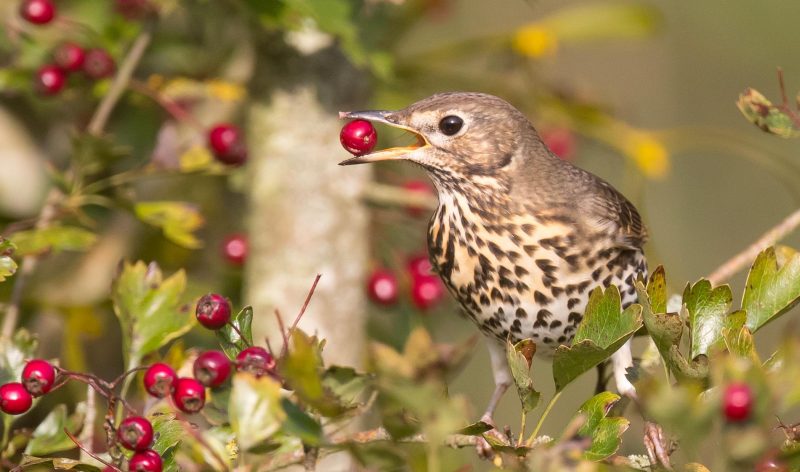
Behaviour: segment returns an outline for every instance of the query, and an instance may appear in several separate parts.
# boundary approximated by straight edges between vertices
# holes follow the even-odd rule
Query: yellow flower
[[[632,131],[624,144],[624,150],[627,155],[632,158],[641,171],[649,178],[662,178],[669,172],[669,154],[664,144],[651,134],[638,131]]]
[[[523,55],[535,58],[540,58],[545,56],[554,54],[558,46],[558,38],[553,30],[542,25],[534,24],[522,28],[518,30],[514,37],[512,47],[519,53]]]

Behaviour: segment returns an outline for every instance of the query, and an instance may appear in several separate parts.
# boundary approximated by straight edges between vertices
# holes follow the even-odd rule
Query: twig
[[[563,390],[555,393],[547,405],[544,411],[538,421],[531,435],[528,439],[526,444],[533,444],[545,420],[552,408],[559,398]]]
[[[309,304],[314,293],[318,283],[321,277],[321,274],[317,274],[314,281],[300,310],[289,330],[290,332],[294,330],[298,324],[300,320],[304,314]]]
[[[91,457],[101,463],[109,467],[118,472],[123,472],[113,464],[106,461],[88,449],[65,427],[64,432],[75,445]]]
[[[759,253],[768,247],[773,245],[797,228],[800,224],[800,208],[786,217],[778,224],[766,232],[759,238],[742,251],[725,262],[712,272],[707,278],[714,285],[719,285],[729,280],[732,276],[751,263]]]
[[[247,347],[251,346],[250,342],[246,339],[238,327],[233,323],[229,321],[227,324],[237,333],[242,341]]]
[[[111,382],[109,384],[109,388],[114,389],[118,386],[120,382],[130,375],[136,372],[146,370],[151,366],[140,366],[132,368],[125,372],[121,374]]]
[[[778,67],[777,69],[777,73],[782,101],[781,105],[776,105],[776,107],[791,119],[795,127],[800,127],[800,116],[790,107],[788,97],[785,86],[783,72],[782,68]]]
[[[202,124],[198,122],[192,114],[188,112],[178,103],[158,91],[153,89],[146,84],[133,78],[128,85],[131,89],[151,99],[172,116],[176,121],[185,122],[201,131],[205,129]]]
[[[94,440],[94,431],[96,416],[96,393],[94,389],[91,385],[87,385],[86,412],[83,423],[82,429],[80,433],[80,441],[86,445],[87,450],[85,452],[90,455],[92,454],[92,447]]]
[[[286,330],[283,322],[282,317],[278,309],[275,309],[274,312],[282,338],[282,347],[280,356],[281,358],[288,348],[288,339]]]

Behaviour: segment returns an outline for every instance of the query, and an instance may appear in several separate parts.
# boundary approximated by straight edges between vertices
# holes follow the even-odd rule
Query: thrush
[[[506,359],[506,341],[535,340],[538,356],[550,357],[559,345],[571,342],[593,288],[615,285],[620,289],[624,306],[636,301],[634,282],[639,274],[645,275],[646,263],[642,248],[648,235],[635,206],[606,181],[553,155],[525,115],[502,99],[483,93],[439,93],[396,111],[372,110],[340,113],[341,117],[370,120],[409,131],[418,137],[416,145],[391,148],[348,159],[339,164],[348,165],[394,160],[407,160],[425,168],[437,190],[439,203],[428,226],[428,247],[431,264],[465,314],[486,336],[496,387],[482,419],[491,424],[496,405],[513,381]],[[625,376],[626,368],[632,365],[629,343],[611,357],[617,389],[625,395],[635,391]]]

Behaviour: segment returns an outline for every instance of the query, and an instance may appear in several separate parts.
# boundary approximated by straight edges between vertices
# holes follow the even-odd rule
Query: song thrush
[[[428,246],[431,263],[465,313],[487,337],[496,388],[482,420],[491,423],[496,405],[513,380],[505,356],[506,339],[516,342],[529,337],[537,343],[537,355],[551,356],[557,346],[571,341],[593,288],[618,285],[624,306],[637,300],[633,280],[647,269],[642,247],[648,236],[635,207],[606,181],[551,154],[526,116],[504,100],[491,95],[476,93],[444,93],[431,96],[398,111],[367,111],[343,112],[339,116],[383,123],[412,132],[417,136],[417,145],[387,149],[345,160],[341,166],[390,160],[407,160],[424,167],[438,190],[439,203],[428,227]],[[618,391],[627,395],[634,391],[624,372],[631,364],[630,345],[626,344],[611,358]]]

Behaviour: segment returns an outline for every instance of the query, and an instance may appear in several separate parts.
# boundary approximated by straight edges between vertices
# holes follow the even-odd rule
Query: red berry
[[[571,160],[575,151],[575,137],[569,129],[565,128],[555,128],[551,129],[545,130],[540,134],[544,143],[555,155],[564,160]]]
[[[42,94],[48,96],[56,95],[64,88],[66,81],[66,74],[64,70],[57,66],[50,64],[48,64],[43,66],[37,71],[35,84],[35,88]]]
[[[753,404],[753,397],[751,389],[747,384],[741,383],[730,384],[725,390],[723,399],[724,413],[727,420],[731,422],[739,422],[747,420],[750,416]]]
[[[441,300],[444,294],[444,288],[442,283],[438,276],[432,275],[415,276],[412,280],[412,288],[411,295],[413,304],[418,308],[424,310],[429,309]]]
[[[219,294],[209,294],[204,296],[198,301],[196,309],[196,317],[199,323],[206,328],[214,330],[220,329],[230,321],[231,315],[231,306],[228,300]]]
[[[132,416],[123,420],[120,424],[117,430],[117,439],[122,446],[130,450],[139,451],[144,451],[148,449],[153,442],[154,432],[151,423],[145,418],[138,416]]]
[[[371,300],[375,303],[388,306],[393,304],[397,301],[398,295],[398,282],[394,273],[386,269],[379,269],[374,271],[368,280],[367,285],[368,294]]]
[[[241,234],[232,234],[225,238],[222,247],[222,251],[225,258],[230,264],[239,266],[243,265],[246,259],[248,250],[248,242],[246,237]]]
[[[340,136],[340,142],[345,149],[352,154],[358,156],[366,154],[373,150],[377,142],[377,133],[371,122],[364,120],[355,120],[348,123],[341,129]]]
[[[56,48],[53,54],[53,58],[55,63],[66,71],[73,72],[81,70],[85,61],[86,54],[83,48],[76,43],[66,42]]]
[[[26,412],[32,406],[32,396],[21,383],[16,382],[12,382],[0,386],[0,410],[9,415],[18,415]]]
[[[412,278],[420,276],[430,276],[432,273],[432,267],[428,256],[424,254],[418,254],[409,258],[407,264],[408,271]]]
[[[159,398],[164,398],[172,392],[174,384],[177,379],[176,373],[169,365],[162,363],[155,363],[148,368],[145,372],[143,380],[145,389],[150,395]]]
[[[172,397],[176,406],[182,411],[188,413],[195,413],[201,410],[205,403],[205,387],[198,380],[191,378],[178,378],[174,386]]]
[[[224,123],[215,125],[208,133],[208,139],[209,145],[217,160],[228,165],[242,165],[247,159],[247,153],[246,148],[242,140],[241,132],[238,127],[231,124]]]
[[[116,67],[114,59],[111,56],[105,49],[99,48],[93,48],[85,52],[85,57],[83,65],[83,72],[91,78],[96,80],[106,78],[111,76],[114,74]]]
[[[754,468],[754,472],[789,472],[789,469],[786,463],[777,458],[773,456],[769,456],[761,459],[755,464]]]
[[[213,350],[204,352],[198,356],[194,363],[193,368],[194,377],[207,387],[213,388],[221,385],[229,378],[231,371],[231,363],[227,356],[221,351]]]
[[[55,381],[55,368],[48,362],[41,359],[33,359],[25,364],[22,374],[22,382],[28,392],[34,396],[40,396],[49,392],[52,388]]]
[[[403,186],[406,190],[423,194],[432,195],[433,191],[431,187],[427,182],[420,180],[411,180],[404,183]],[[411,216],[418,217],[425,215],[425,208],[412,205],[406,208],[407,213]]]
[[[237,363],[237,370],[250,373],[258,377],[269,374],[274,376],[275,372],[276,362],[273,356],[264,348],[257,346],[252,346],[243,350],[238,354],[236,359]]]
[[[161,472],[163,468],[163,462],[160,456],[155,451],[148,449],[134,454],[128,461],[128,470],[131,472]]]
[[[53,20],[57,11],[51,0],[23,0],[20,5],[20,15],[28,22],[39,25],[46,24]]]

